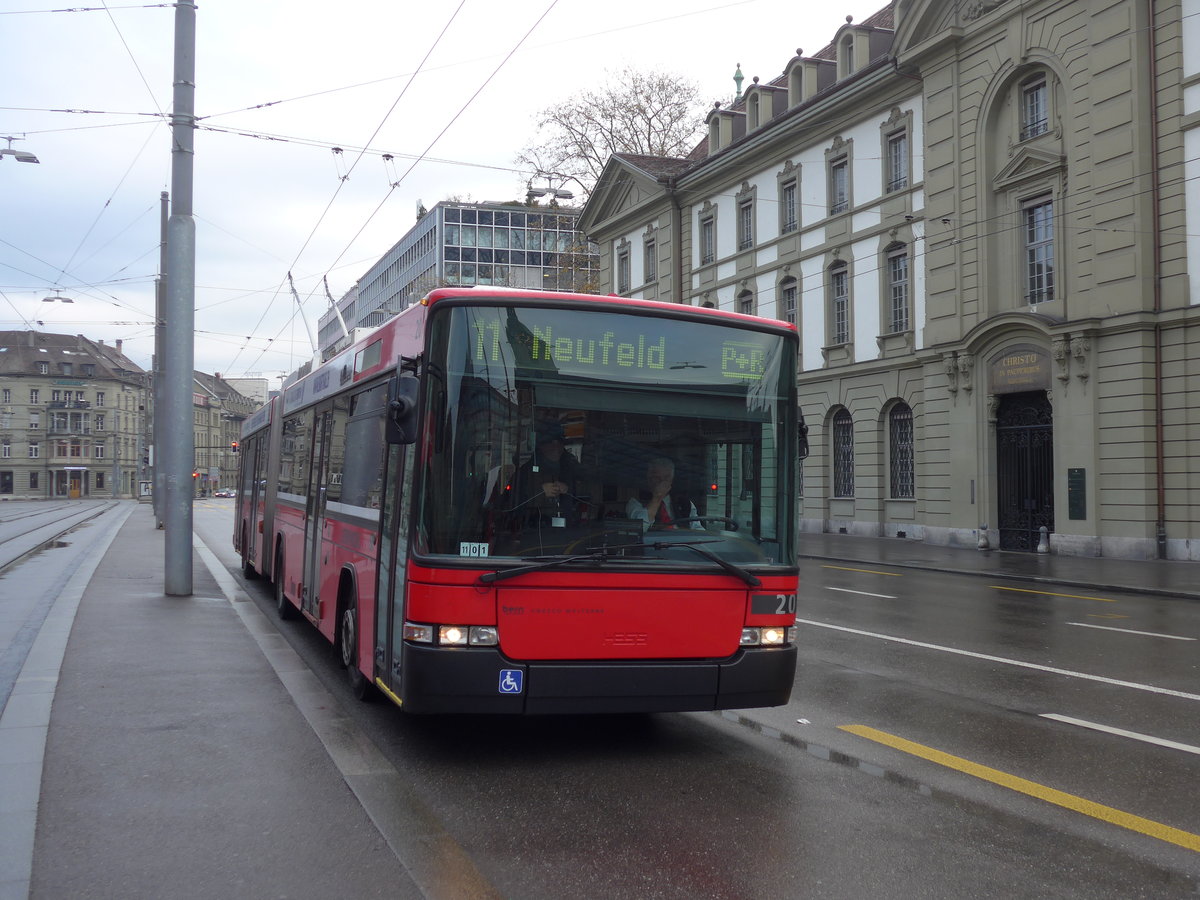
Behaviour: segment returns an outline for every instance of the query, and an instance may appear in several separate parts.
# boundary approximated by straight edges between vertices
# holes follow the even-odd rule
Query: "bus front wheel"
[[[358,634],[355,598],[350,597],[344,605],[341,618],[339,643],[341,652],[341,663],[347,669],[349,685],[354,696],[364,702],[371,700],[371,685],[361,671],[358,664]]]

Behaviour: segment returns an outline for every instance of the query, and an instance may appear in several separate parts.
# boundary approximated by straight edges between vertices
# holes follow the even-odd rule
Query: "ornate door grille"
[[[997,414],[997,485],[999,546],[1003,550],[1035,551],[1038,546],[1041,526],[1046,526],[1049,533],[1054,531],[1053,427],[1052,408],[1044,392],[1008,395],[1002,398]]]

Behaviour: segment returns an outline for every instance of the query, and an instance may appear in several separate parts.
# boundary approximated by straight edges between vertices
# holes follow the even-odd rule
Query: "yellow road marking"
[[[1039,784],[866,726],[858,725],[838,726],[842,730],[998,785],[1120,827],[1195,851],[1200,853],[1200,835],[1188,832]]]
[[[1059,593],[992,585],[992,589],[1041,595],[1078,599],[1093,600],[1103,602],[1117,602],[1116,599]]]
[[[1105,619],[1127,619],[1131,616],[1120,614],[1085,614],[1085,617],[1091,617]]]
[[[823,565],[822,568],[832,569],[889,576],[894,577],[900,577],[901,573],[882,572],[880,571],[856,568],[828,565]]]

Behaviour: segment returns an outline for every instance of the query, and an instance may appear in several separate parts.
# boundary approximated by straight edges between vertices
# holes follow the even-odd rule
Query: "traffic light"
[[[231,452],[237,453],[239,449],[239,442],[235,440],[231,442]]]
[[[198,479],[199,477],[199,472],[194,470],[192,475],[193,479]]]

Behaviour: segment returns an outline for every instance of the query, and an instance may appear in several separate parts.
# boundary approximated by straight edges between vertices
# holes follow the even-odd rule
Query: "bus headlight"
[[[469,643],[472,646],[497,646],[499,642],[498,639],[498,628],[495,626],[470,626]]]
[[[434,627],[431,625],[409,622],[405,622],[403,628],[403,636],[405,640],[421,643],[432,644],[434,637]]]
[[[404,639],[415,643],[431,644],[442,647],[493,647],[499,644],[498,628],[494,625],[441,625],[405,622],[403,630]]]
[[[743,627],[739,646],[746,647],[762,646],[767,647],[779,647],[794,643],[796,632],[795,626],[790,627],[778,626],[767,626],[763,627]]]
[[[786,628],[775,626],[770,627],[765,627],[761,630],[762,640],[761,642],[763,646],[781,646],[785,641]]]

